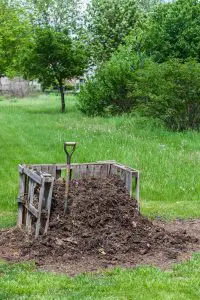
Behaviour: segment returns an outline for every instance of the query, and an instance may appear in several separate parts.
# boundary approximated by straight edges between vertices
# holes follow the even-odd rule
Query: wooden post
[[[47,217],[45,226],[45,230],[44,233],[48,233],[47,232],[49,225],[49,223],[51,208],[52,193],[53,189],[54,180],[52,180],[49,184],[47,198],[46,206],[47,212]]]
[[[138,209],[139,212],[140,210],[140,178],[139,171],[136,178],[135,177],[136,185],[136,198]]]
[[[34,181],[31,179],[29,179],[28,193],[27,204],[27,209],[26,222],[26,226],[29,234],[30,233],[31,233],[32,217],[31,212],[30,214],[29,208],[28,210],[30,203],[31,205],[33,204],[34,190]]]
[[[125,181],[127,191],[129,192],[130,197],[132,197],[132,172],[130,171],[126,171],[126,175],[125,179],[126,183]]]
[[[38,212],[38,218],[36,223],[35,238],[37,238],[39,234],[41,225],[41,214],[43,202],[44,197],[45,183],[44,178],[42,178],[42,184],[40,190],[39,197]]]
[[[23,205],[25,189],[25,174],[23,173],[19,173],[20,178],[19,183],[19,188],[18,205],[18,214],[17,227],[18,225],[21,229],[23,218]]]
[[[56,179],[62,178],[61,177],[61,169],[59,170],[56,169]]]

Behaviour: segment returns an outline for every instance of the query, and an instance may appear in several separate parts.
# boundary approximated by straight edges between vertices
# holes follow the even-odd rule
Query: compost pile
[[[123,182],[117,177],[113,177],[105,179],[84,179],[80,181],[73,181],[71,184],[71,190],[68,207],[68,213],[65,217],[63,213],[64,202],[65,182],[63,178],[56,182],[53,193],[52,204],[52,213],[50,221],[48,235],[40,238],[32,244],[24,248],[22,253],[25,255],[30,253],[30,246],[33,251],[33,259],[36,255],[43,257],[50,254],[54,256],[61,256],[65,258],[75,259],[86,254],[111,257],[117,254],[128,253],[136,253],[145,254],[150,251],[155,251],[161,248],[169,252],[170,248],[184,250],[184,244],[191,238],[183,234],[175,235],[169,234],[162,228],[155,226],[146,218],[139,214],[135,200],[131,199],[124,186]]]
[[[185,230],[174,233],[167,232],[164,228],[155,225],[149,220],[140,214],[137,209],[136,201],[130,197],[126,190],[122,181],[116,175],[105,179],[84,179],[77,181],[75,180],[71,182],[68,209],[68,213],[64,217],[64,201],[65,183],[64,179],[60,179],[55,182],[53,193],[51,215],[48,233],[46,236],[41,236],[36,240],[30,236],[22,235],[21,231],[17,230],[10,237],[9,243],[15,245],[19,250],[16,258],[33,259],[40,265],[57,261],[65,262],[75,260],[79,260],[87,256],[106,261],[116,261],[118,264],[123,256],[124,261],[131,258],[148,255],[156,255],[160,252],[164,253],[167,257],[173,259],[177,257],[178,253],[184,251],[189,243],[194,243],[198,241],[192,237],[187,235]],[[6,239],[4,233],[4,242],[8,240],[9,234]],[[0,243],[0,248],[3,242],[3,238]]]

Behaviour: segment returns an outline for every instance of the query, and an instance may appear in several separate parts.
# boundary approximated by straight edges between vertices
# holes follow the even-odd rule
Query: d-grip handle
[[[71,159],[72,155],[74,152],[76,148],[76,144],[78,143],[74,142],[65,142],[64,145],[64,150],[67,156],[67,164],[70,164],[71,163]],[[71,148],[71,151],[68,150],[68,148]]]

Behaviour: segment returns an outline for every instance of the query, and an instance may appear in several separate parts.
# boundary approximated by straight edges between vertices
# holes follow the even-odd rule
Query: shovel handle
[[[64,150],[67,156],[67,164],[70,164],[71,163],[71,159],[72,155],[76,148],[76,142],[65,142],[64,145]],[[70,148],[71,148],[71,151],[67,150]]]

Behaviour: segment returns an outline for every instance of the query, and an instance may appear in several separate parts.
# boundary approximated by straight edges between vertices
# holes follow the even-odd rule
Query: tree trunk
[[[65,104],[64,91],[62,82],[60,82],[59,85],[60,92],[61,98],[61,112],[64,113],[65,111]]]

